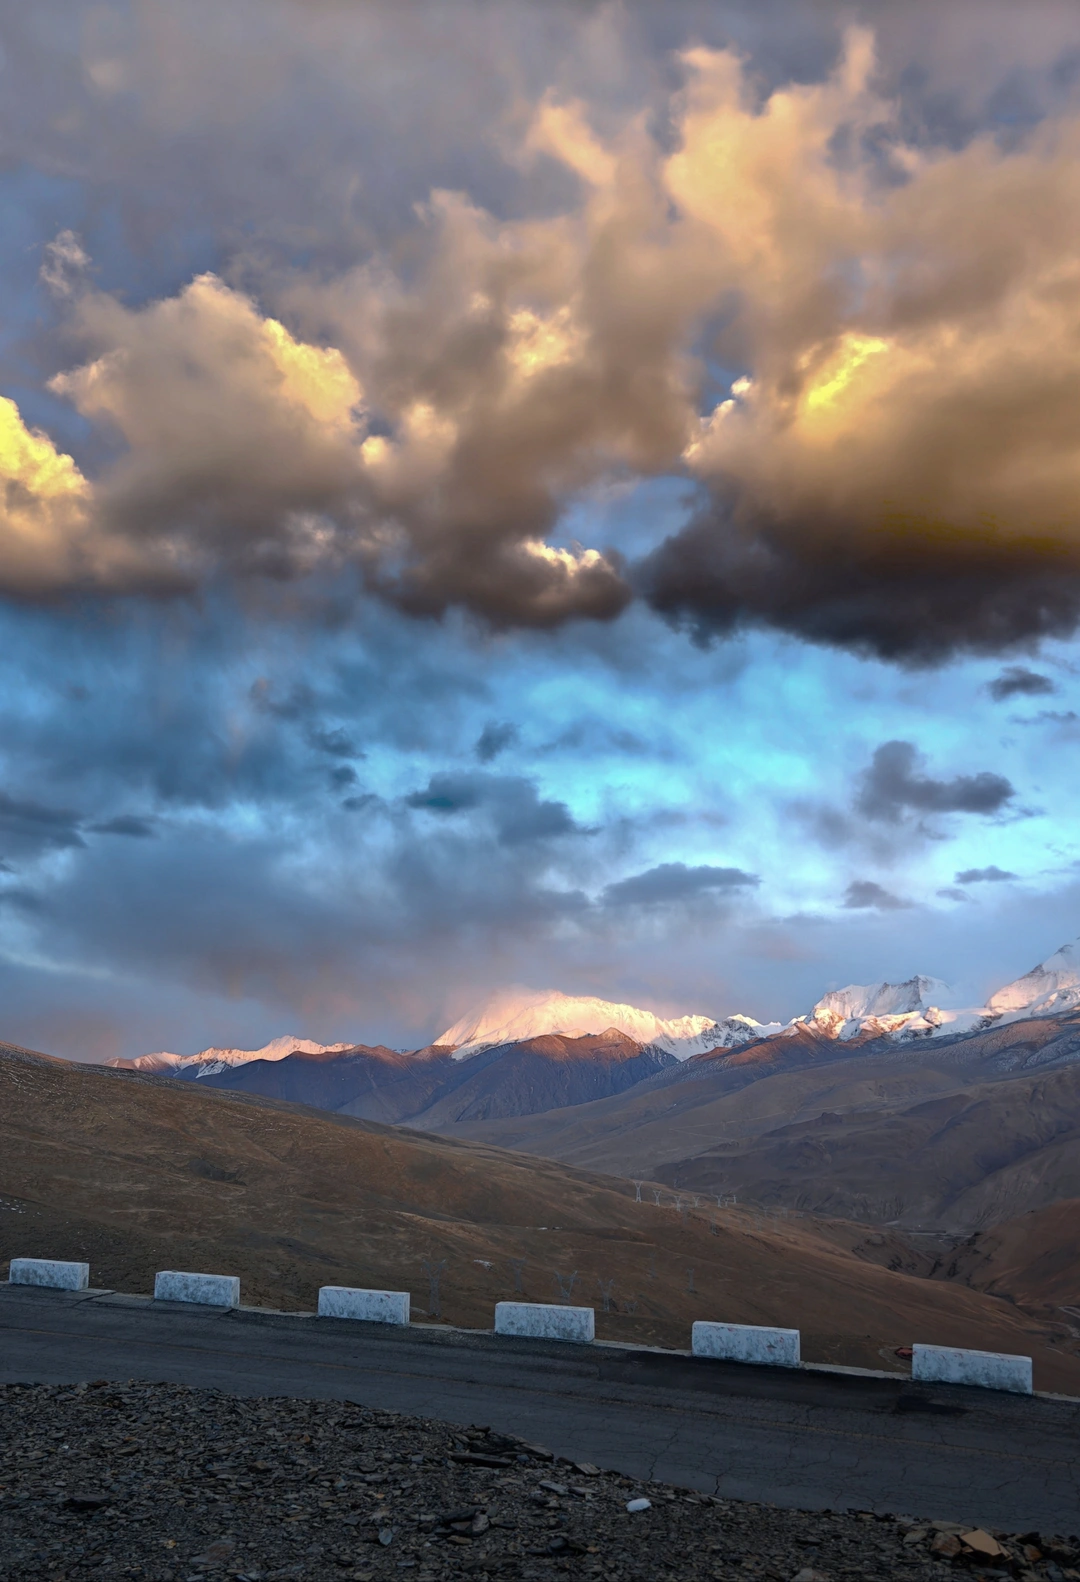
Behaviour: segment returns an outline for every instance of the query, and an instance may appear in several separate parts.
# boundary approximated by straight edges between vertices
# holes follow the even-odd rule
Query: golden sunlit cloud
[[[71,457],[58,451],[46,435],[26,428],[15,402],[0,396],[0,577],[16,592],[38,592],[67,579],[73,571],[73,553],[85,531],[90,487]]]
[[[381,258],[330,279],[298,275],[275,291],[275,316],[211,274],[140,310],[63,281],[89,360],[53,381],[53,389],[123,440],[127,451],[88,486],[70,463],[65,522],[49,533],[120,535],[152,579],[163,567],[295,570],[352,558],[381,594],[420,614],[460,605],[497,624],[552,624],[573,616],[612,617],[631,596],[618,567],[593,549],[579,555],[547,547],[568,498],[604,482],[686,469],[716,502],[652,557],[638,581],[658,608],[716,630],[751,619],[901,657],[936,651],[885,609],[891,588],[919,589],[923,621],[943,621],[938,647],[994,645],[1073,624],[1080,606],[1080,442],[1072,416],[1080,399],[1080,272],[1073,243],[1080,212],[1080,121],[1050,119],[1010,149],[983,135],[958,150],[905,144],[895,107],[876,88],[873,36],[853,27],[835,68],[818,83],[783,84],[762,98],[736,51],[695,49],[682,56],[686,86],[671,104],[674,134],[661,146],[640,114],[601,137],[585,103],[551,89],[539,99],[516,158],[554,161],[578,178],[571,206],[556,215],[500,221],[458,194],[434,193],[423,212],[407,279]],[[741,376],[704,420],[699,399],[705,357]],[[24,509],[55,520],[40,488]],[[968,615],[941,615],[933,588]],[[1039,580],[1050,565],[1059,579],[1052,597]]]

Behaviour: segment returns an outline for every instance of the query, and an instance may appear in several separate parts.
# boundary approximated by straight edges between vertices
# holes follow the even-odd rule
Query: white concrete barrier
[[[1024,1356],[920,1344],[913,1345],[912,1380],[970,1385],[1018,1393],[1033,1393],[1032,1359]]]
[[[88,1288],[90,1267],[88,1263],[26,1258],[14,1258],[9,1262],[9,1284],[26,1285],[67,1290],[84,1290]]]
[[[697,1356],[755,1364],[796,1368],[800,1366],[800,1330],[704,1321],[695,1321],[692,1326],[692,1354]]]
[[[154,1300],[195,1303],[223,1307],[234,1307],[239,1305],[240,1291],[239,1277],[171,1271],[160,1271],[155,1275]]]
[[[410,1322],[410,1293],[384,1290],[328,1286],[319,1288],[317,1316],[407,1326]]]
[[[518,1302],[499,1302],[495,1309],[495,1334],[590,1343],[595,1340],[595,1313],[593,1308],[576,1307]]]

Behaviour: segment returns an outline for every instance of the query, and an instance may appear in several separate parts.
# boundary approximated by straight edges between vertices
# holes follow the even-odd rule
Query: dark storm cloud
[[[430,823],[419,810],[389,806],[379,799],[353,813],[309,800],[291,811],[303,815],[303,844],[279,837],[274,804],[265,803],[257,820],[249,803],[239,826],[179,817],[161,821],[155,841],[91,839],[61,872],[39,874],[37,883],[0,896],[50,958],[69,962],[76,982],[81,971],[118,978],[130,1002],[153,995],[155,984],[219,999],[218,1016],[231,999],[290,1023],[342,1019],[366,1030],[375,1018],[390,1018],[399,1026],[423,1026],[435,1003],[508,947],[517,952],[547,939],[553,927],[585,917],[589,902],[553,854],[575,827],[560,804],[539,798],[533,787],[484,787],[477,806],[462,816],[445,815]]]
[[[369,738],[392,751],[433,755],[436,761],[452,755],[463,730],[475,731],[474,714],[484,689],[448,633],[432,632],[428,644],[416,645],[414,628],[372,605],[344,638],[302,607],[294,614],[290,643],[282,643],[280,612],[249,610],[227,598],[202,607],[146,611],[134,603],[113,609],[105,621],[92,609],[58,614],[0,606],[0,731],[19,780],[8,780],[7,795],[23,805],[23,825],[62,840],[116,819],[209,814],[226,818],[240,804],[258,818],[308,809],[316,823],[333,801],[328,774],[344,768],[353,787],[356,773],[344,753],[363,762],[358,742]]]
[[[354,758],[361,758],[365,755],[355,744],[345,729],[339,727],[335,728],[313,727],[308,733],[308,739],[313,747],[331,756]]]
[[[406,807],[441,815],[450,815],[479,810],[491,818],[501,844],[510,846],[564,836],[590,833],[574,821],[565,803],[540,797],[534,783],[523,777],[468,773],[442,772],[432,776],[427,786],[405,798]]]
[[[0,791],[0,846],[9,856],[36,855],[47,849],[68,849],[86,845],[79,828],[81,820],[74,812],[43,805],[32,799],[21,799]]]
[[[985,547],[977,561],[965,547],[936,543],[916,532],[890,542],[845,546],[824,524],[797,518],[781,525],[762,517],[737,525],[719,505],[705,510],[633,568],[633,583],[656,611],[705,642],[753,626],[772,626],[807,641],[844,648],[863,655],[914,666],[940,664],[959,653],[996,654],[1034,638],[1069,637],[1080,619],[1080,567],[1068,546],[1036,556],[1026,545]]]
[[[1033,671],[1023,666],[1007,666],[1001,674],[988,684],[988,692],[997,701],[1002,701],[1015,696],[1037,696],[1055,693],[1057,689],[1053,681],[1044,675]]]
[[[884,743],[873,752],[869,766],[856,776],[850,800],[841,805],[815,797],[794,798],[784,804],[787,812],[818,845],[831,852],[846,850],[858,853],[860,862],[876,866],[891,865],[929,843],[947,838],[939,816],[963,814],[990,817],[1009,810],[1016,793],[1010,781],[991,770],[942,778],[932,775],[924,757],[912,742],[896,740]]]
[[[907,813],[965,813],[989,815],[1000,811],[1015,795],[1014,788],[1002,775],[987,771],[940,780],[921,772],[922,759],[913,743],[902,741],[891,741],[880,746],[874,753],[871,766],[864,772],[855,805],[857,810],[868,818],[896,823]]]
[[[561,751],[587,752],[615,752],[632,756],[651,756],[661,750],[657,743],[648,741],[640,734],[624,727],[619,727],[606,719],[588,718],[576,721],[539,749],[543,753],[557,753]]]
[[[489,722],[484,727],[474,747],[475,755],[480,762],[485,764],[489,763],[509,747],[516,744],[519,739],[519,732],[516,724],[505,722]]]
[[[867,880],[856,880],[849,884],[842,904],[845,909],[857,910],[862,909],[875,909],[885,911],[890,911],[909,908],[912,903],[890,892],[876,882]]]
[[[278,695],[267,677],[261,677],[251,684],[249,694],[253,706],[260,711],[284,720],[296,721],[309,719],[318,709],[318,701],[312,687],[305,682],[294,683],[286,689],[282,695]]]
[[[699,895],[734,891],[759,886],[759,877],[734,867],[719,867],[707,865],[689,866],[681,862],[668,862],[607,886],[603,893],[604,904],[610,907],[661,904],[680,901]]]
[[[157,832],[152,820],[133,815],[118,815],[99,823],[88,826],[90,832],[137,838],[149,838],[155,836]]]
[[[955,880],[957,884],[962,885],[985,882],[1001,882],[1014,880],[1018,878],[1017,874],[1001,869],[994,864],[983,868],[970,868],[956,873]]]

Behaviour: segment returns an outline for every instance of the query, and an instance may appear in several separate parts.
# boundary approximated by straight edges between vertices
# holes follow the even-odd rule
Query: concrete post
[[[796,1368],[800,1366],[800,1332],[796,1330],[716,1322],[698,1321],[692,1325],[692,1353],[696,1356],[747,1363]]]
[[[162,1271],[155,1274],[154,1300],[182,1302],[229,1308],[239,1306],[240,1282],[238,1277],[170,1271]]]
[[[26,1258],[14,1258],[9,1262],[9,1284],[43,1287],[67,1290],[84,1290],[88,1288],[90,1267],[88,1263]]]
[[[357,1321],[407,1326],[410,1321],[410,1293],[371,1289],[326,1286],[319,1289],[318,1300],[318,1316],[338,1318]]]
[[[1031,1357],[918,1344],[913,1345],[912,1379],[916,1381],[961,1384],[1012,1392],[1030,1394],[1033,1390]]]
[[[495,1334],[590,1343],[595,1340],[595,1313],[593,1308],[528,1303],[500,1302],[495,1307]]]

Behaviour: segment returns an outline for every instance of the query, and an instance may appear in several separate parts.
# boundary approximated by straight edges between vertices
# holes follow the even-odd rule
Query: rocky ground
[[[562,1576],[652,1582],[737,1579],[741,1582],[820,1582],[883,1577],[936,1582],[958,1568],[970,1578],[1016,1576],[1031,1582],[1080,1582],[1080,1539],[984,1532],[908,1515],[802,1512],[709,1497],[557,1460],[542,1448],[489,1433],[335,1402],[238,1398],[169,1385],[100,1383],[73,1387],[0,1386],[0,1578],[5,1582],[74,1582],[83,1578],[186,1582],[205,1577],[310,1582],[325,1578],[370,1582],[399,1577],[422,1582],[476,1575],[537,1582]]]

